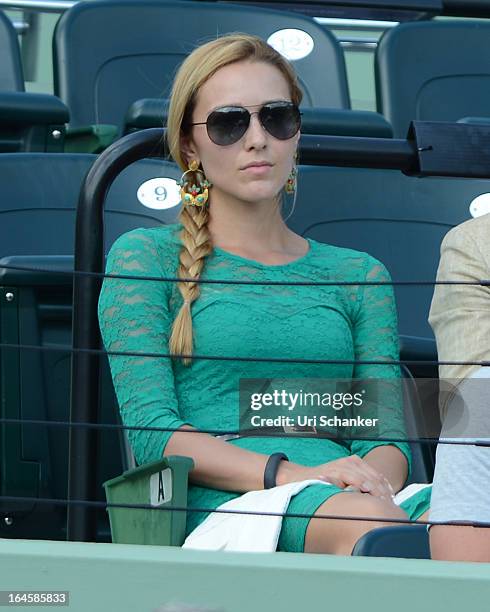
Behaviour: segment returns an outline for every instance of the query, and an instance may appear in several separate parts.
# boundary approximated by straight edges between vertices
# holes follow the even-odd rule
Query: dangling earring
[[[297,154],[295,154],[295,158],[294,165],[289,175],[285,187],[286,194],[293,195],[296,189],[297,179],[297,165],[296,167]]]
[[[181,187],[180,192],[181,201],[184,204],[200,207],[204,207],[208,201],[209,194],[208,189],[213,185],[205,177],[204,172],[199,167],[197,161],[192,160],[189,165],[189,169],[185,172],[183,174],[177,184]],[[189,180],[185,179],[185,176],[190,172],[195,173],[197,177],[197,184]]]

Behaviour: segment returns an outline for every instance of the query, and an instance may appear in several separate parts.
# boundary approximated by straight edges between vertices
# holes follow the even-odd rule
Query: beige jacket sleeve
[[[479,361],[490,360],[490,286],[474,285],[436,285],[430,310],[429,319],[437,341],[438,355],[440,361]],[[441,246],[441,255],[437,277],[437,281],[469,281],[477,283],[490,279],[490,214],[468,221],[450,231],[445,237]],[[455,383],[467,377],[481,366],[475,365],[440,365],[439,376]]]

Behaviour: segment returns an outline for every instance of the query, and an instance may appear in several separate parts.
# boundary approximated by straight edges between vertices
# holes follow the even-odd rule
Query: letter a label
[[[172,497],[172,473],[170,468],[163,470],[151,475],[150,480],[150,504],[153,506],[159,506],[170,501]]]

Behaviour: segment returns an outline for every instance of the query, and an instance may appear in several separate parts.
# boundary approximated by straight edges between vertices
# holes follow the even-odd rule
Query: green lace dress
[[[398,358],[396,308],[391,285],[289,285],[201,283],[201,296],[192,305],[194,354],[235,357],[287,358],[337,360],[378,360]],[[195,359],[188,368],[177,359],[113,355],[108,358],[124,425],[176,429],[186,423],[201,429],[227,432],[239,430],[239,381],[246,378],[279,380],[305,378],[368,378],[399,379],[399,368],[393,365],[285,363],[281,362]],[[106,350],[150,353],[168,353],[169,330],[183,300],[175,282],[169,281],[105,278],[100,296],[99,317],[102,336]],[[298,259],[282,265],[267,265],[215,248],[206,261],[201,278],[268,282],[389,281],[389,275],[381,263],[365,253],[331,246],[309,239],[309,251]],[[175,277],[181,243],[178,235],[182,225],[175,224],[156,228],[135,230],[121,236],[113,245],[107,260],[107,274],[158,278]],[[226,442],[260,453],[285,452],[291,461],[311,466],[356,454],[362,457],[375,447],[390,442],[359,440],[337,442],[328,438],[289,436],[280,437],[246,436]],[[141,464],[161,458],[172,432],[131,430],[128,434],[137,462]],[[319,485],[308,486],[290,500],[288,512],[312,515],[325,500],[341,491],[336,486]],[[290,517],[283,521],[277,550],[302,552],[309,518]],[[189,507],[212,509],[243,493],[219,490],[190,484],[188,498]],[[390,415],[389,439],[405,438],[400,405],[386,400],[385,409]],[[207,517],[209,512],[188,512],[186,535]],[[429,507],[426,494],[415,506],[404,508],[413,520]],[[409,446],[397,441],[396,446],[410,459]]]

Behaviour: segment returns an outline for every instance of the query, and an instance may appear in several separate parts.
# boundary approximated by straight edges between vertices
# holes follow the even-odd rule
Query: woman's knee
[[[384,500],[368,494],[356,493],[335,495],[320,506],[309,523],[305,539],[305,552],[349,555],[358,539],[371,530],[380,527],[392,525],[392,519],[407,519],[405,512],[390,500]],[[320,518],[319,515],[337,516],[340,518]],[[343,521],[341,517],[345,517]]]

